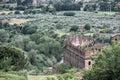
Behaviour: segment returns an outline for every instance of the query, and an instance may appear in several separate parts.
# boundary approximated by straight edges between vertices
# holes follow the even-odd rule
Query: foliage
[[[20,11],[16,10],[14,14],[20,14]]]
[[[74,0],[64,0],[60,2],[59,0],[57,3],[54,4],[54,5],[57,11],[65,11],[76,10],[80,10],[83,5],[83,3],[81,2],[75,3]]]
[[[90,30],[91,28],[90,24],[85,24],[84,29],[86,30]]]
[[[36,26],[32,26],[26,25],[24,26],[22,32],[23,30],[23,34],[32,34],[36,32],[37,28]]]
[[[25,6],[21,5],[20,5],[16,7],[16,10],[25,10],[27,8]]]
[[[9,39],[9,33],[7,33],[4,29],[0,29],[0,36],[1,34],[0,39],[0,43],[7,42]]]
[[[95,11],[97,8],[96,4],[88,4],[84,7],[84,11]]]
[[[80,28],[76,25],[73,25],[70,30],[71,31],[75,31],[75,32]]]
[[[76,14],[73,12],[66,12],[65,11],[64,16],[74,16]]]
[[[19,70],[25,68],[26,60],[24,54],[24,52],[12,46],[0,46],[0,61],[3,63],[0,63],[0,69],[4,70],[5,71],[9,71],[9,69],[12,70]]]
[[[120,51],[120,42],[113,42],[111,46],[108,46],[103,49],[102,52],[94,56],[95,63],[93,65],[91,69],[85,71],[83,77],[83,79],[81,80],[89,80],[87,79],[92,80],[119,80],[120,78],[120,73],[119,75],[120,69],[120,64],[119,66],[120,62],[120,57],[119,59],[120,55],[119,53]]]
[[[57,66],[57,70],[60,74],[67,73],[69,69],[70,71],[71,67],[72,66],[65,64],[61,64]]]
[[[8,72],[10,73],[5,72],[1,72],[0,70],[0,78],[3,78],[3,80],[5,79],[6,80],[27,80],[27,77],[25,75],[21,75],[14,73],[12,73]]]

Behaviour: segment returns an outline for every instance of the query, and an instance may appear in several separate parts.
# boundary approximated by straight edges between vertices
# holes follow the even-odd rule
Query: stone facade
[[[111,36],[111,40],[120,41],[120,34],[115,34]]]
[[[64,50],[65,48],[64,53],[64,63],[71,65],[73,67],[82,69],[83,68],[88,69],[94,62],[95,61],[91,60],[90,56],[96,53],[96,51],[100,51],[103,47],[104,45],[100,43],[94,43],[96,42],[92,39],[88,37],[82,35],[76,34],[74,35],[73,35],[69,37],[66,39],[65,38],[64,45],[65,46]]]

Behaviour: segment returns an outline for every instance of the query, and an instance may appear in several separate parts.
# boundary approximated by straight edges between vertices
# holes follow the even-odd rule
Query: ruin
[[[64,53],[64,63],[67,64],[71,65],[73,67],[82,69],[83,68],[87,69],[95,62],[89,57],[92,55],[96,53],[96,52],[101,50],[104,46],[104,44],[100,43],[96,43],[94,40],[89,37],[78,34],[74,34],[76,35],[72,35],[65,39],[64,44],[65,47],[64,50],[65,48]]]

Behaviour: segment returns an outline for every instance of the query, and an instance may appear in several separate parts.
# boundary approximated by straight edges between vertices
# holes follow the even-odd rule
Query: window
[[[91,61],[90,62],[89,60],[88,65],[91,65]]]

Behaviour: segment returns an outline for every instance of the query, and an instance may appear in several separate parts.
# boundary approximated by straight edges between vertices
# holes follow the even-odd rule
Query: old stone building
[[[111,40],[120,41],[120,34],[115,34],[111,36]]]
[[[86,36],[85,36],[78,34],[74,34],[76,35],[72,35],[65,39],[64,44],[65,48],[64,53],[64,63],[71,65],[73,67],[78,68],[82,68],[80,69],[84,68],[88,69],[90,65],[91,66],[93,63],[93,62],[90,57],[92,55],[96,53],[96,51],[99,51],[103,48],[104,44],[98,43],[94,43],[96,42],[92,39]]]

